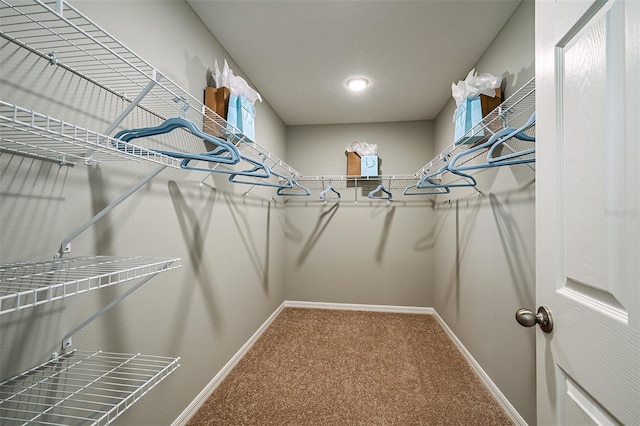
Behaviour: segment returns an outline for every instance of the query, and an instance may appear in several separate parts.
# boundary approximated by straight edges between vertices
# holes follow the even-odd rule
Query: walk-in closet
[[[0,425],[55,424],[185,425],[190,424],[637,424],[640,418],[640,291],[637,285],[640,250],[638,150],[640,3],[634,0],[584,1],[402,2],[276,2],[0,0]],[[459,108],[448,85],[465,79],[469,70],[499,78],[496,103],[485,108],[480,119],[458,133]],[[232,93],[237,122],[212,110],[204,95],[224,64],[262,96],[250,107]],[[422,75],[406,100],[440,99],[430,112],[402,105],[403,97],[372,98],[370,93],[410,84],[403,71]],[[320,77],[332,73],[331,42],[336,56],[351,60],[352,75],[335,75],[342,87],[331,87]],[[470,52],[440,64],[435,52],[448,47],[451,30]],[[306,59],[314,69],[277,69],[282,50]],[[378,67],[363,92],[349,93],[344,83],[351,76],[368,76],[367,64]],[[285,91],[275,85],[296,72],[309,79],[310,90]],[[355,143],[378,149],[351,172]],[[394,63],[404,49],[423,45],[430,56]],[[428,69],[449,75],[447,86],[431,90]],[[385,22],[407,22],[401,35],[386,30]],[[222,412],[220,406],[226,399],[236,411]],[[363,51],[377,45],[376,60]],[[296,31],[305,47],[292,43]]]

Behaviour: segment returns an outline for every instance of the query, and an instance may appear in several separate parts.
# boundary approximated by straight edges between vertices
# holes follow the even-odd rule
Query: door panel
[[[538,375],[538,420],[540,424],[640,424],[640,180],[639,131],[640,111],[638,107],[640,70],[638,64],[640,1],[615,0],[588,2],[564,1],[541,1],[536,3],[537,160],[537,288],[537,303],[550,307],[554,321],[554,331],[549,335],[538,332],[537,345]]]
[[[567,424],[572,425],[582,425],[582,426],[615,424],[615,420],[613,420],[602,406],[595,401],[583,390],[572,381],[567,379],[566,387],[567,391],[565,396],[567,419]]]

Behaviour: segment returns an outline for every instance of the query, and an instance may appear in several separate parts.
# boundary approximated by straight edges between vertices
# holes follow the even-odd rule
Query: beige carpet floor
[[[430,315],[311,309],[286,308],[277,317],[243,358],[189,421],[189,426],[204,425],[508,425],[512,423],[435,319]]]

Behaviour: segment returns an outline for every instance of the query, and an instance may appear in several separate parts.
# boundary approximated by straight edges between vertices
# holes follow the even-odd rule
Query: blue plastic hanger
[[[537,123],[536,122],[536,113],[534,112],[523,126],[510,134],[502,138],[492,145],[487,154],[487,163],[498,165],[507,165],[503,163],[512,159],[535,153],[535,148],[528,149],[496,157],[492,156],[494,151],[512,137],[516,137],[521,140],[529,142],[535,142],[535,137],[527,134],[524,132]],[[533,159],[524,159],[523,163],[536,161]]]
[[[509,127],[500,130],[491,136],[486,142],[466,150],[454,156],[447,166],[450,172],[456,172],[486,168],[506,165],[521,164],[534,161],[534,159],[523,159],[499,162],[500,163],[486,163],[467,165],[456,166],[456,164],[461,158],[483,149],[490,147],[499,141],[503,138],[506,140],[512,137],[515,137],[522,140],[530,139],[531,137],[519,129]]]
[[[469,187],[478,185],[474,177],[458,171],[450,169],[448,162],[438,171],[430,175],[425,176],[419,180],[416,186],[418,189],[435,188]],[[449,172],[462,178],[462,182],[445,184],[434,182],[434,178],[443,174]]]
[[[325,189],[319,194],[319,198],[325,200],[336,200],[341,199],[341,194],[329,183]]]
[[[277,183],[266,181],[259,177],[244,173],[232,173],[229,179],[230,182],[250,185],[255,186],[261,186],[281,188],[293,188],[293,183],[291,178],[282,174],[276,172],[266,165],[267,155],[263,153],[260,153],[263,160],[262,162],[255,160],[255,162],[265,168],[269,173],[271,175],[279,178]],[[248,176],[254,178],[259,178],[259,180],[244,180],[238,176]],[[284,181],[286,183],[280,183]]]
[[[276,191],[277,195],[282,196],[309,196],[310,192],[309,188],[299,184],[298,182],[293,179],[291,179],[293,186],[292,188],[281,187]],[[295,190],[294,186],[300,189],[304,192],[286,192],[284,191],[291,190]]]
[[[235,170],[216,169],[194,166],[190,166],[189,164],[192,160],[215,161],[207,158],[210,154],[212,158],[216,158],[219,150],[225,149],[220,147],[208,154],[203,154],[196,156],[187,155],[181,163],[181,168],[188,170],[202,171],[214,173],[227,174],[234,176],[236,175],[249,176],[255,178],[265,179],[271,177],[271,171],[265,164],[240,154],[240,159],[253,165],[253,168],[246,170],[239,171]]]
[[[405,195],[438,195],[450,193],[450,188],[455,187],[473,187],[477,185],[477,183],[474,177],[458,171],[453,171],[448,168],[448,164],[445,164],[441,169],[436,172],[421,178],[416,184],[408,186],[403,193]],[[450,172],[462,178],[462,182],[445,184],[433,181],[435,177],[443,174],[446,172]],[[426,191],[416,192],[421,189],[426,189],[437,190],[435,191]],[[416,191],[410,191],[415,187]]]
[[[115,135],[115,138],[126,143],[134,139],[159,135],[168,133],[178,128],[185,128],[193,134],[218,147],[214,150],[205,154],[190,154],[165,150],[149,149],[149,151],[153,151],[177,158],[191,158],[206,161],[230,164],[237,164],[240,160],[240,154],[237,148],[232,144],[224,140],[208,134],[199,129],[193,122],[181,117],[174,117],[164,121],[162,124],[152,127],[122,130]],[[117,148],[129,152],[135,151],[135,148],[117,143]]]
[[[378,185],[378,187],[373,190],[368,194],[368,198],[373,199],[384,199],[389,200],[393,198],[393,196],[391,192],[385,188],[383,184],[382,183]],[[377,196],[376,193],[381,193]]]
[[[252,176],[247,174],[237,173],[232,174],[229,178],[229,182],[244,184],[260,186],[274,187],[279,188],[293,188],[294,183],[292,179],[288,177],[276,172],[269,168],[265,165],[266,169],[270,171],[270,174],[279,178],[279,181],[284,181],[287,183],[276,183],[260,180],[255,181],[244,180],[237,177],[240,176],[250,176],[255,178],[257,176]]]
[[[445,186],[439,187],[435,187],[425,188],[430,190],[424,191],[418,191],[419,189],[423,189],[418,187],[418,182],[405,188],[402,195],[410,195],[408,196],[417,195],[440,195],[450,193],[450,189]],[[412,189],[416,189],[413,192]]]

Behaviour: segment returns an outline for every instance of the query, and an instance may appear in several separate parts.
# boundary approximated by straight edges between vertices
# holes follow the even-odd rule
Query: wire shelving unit
[[[396,202],[409,202],[424,201],[414,197],[404,196],[403,191],[405,187],[414,183],[421,176],[416,174],[411,175],[392,175],[370,176],[356,176],[334,175],[312,176],[301,176],[296,181],[310,190],[310,195],[307,197],[291,197],[287,198],[287,202],[313,202],[337,201],[337,194],[327,190],[330,186],[338,193],[340,193],[339,201],[349,201],[366,203],[371,202],[389,201]],[[379,199],[369,199],[367,194],[375,189],[381,184],[394,195],[391,200]],[[320,197],[325,192],[326,199]]]
[[[416,171],[416,175],[420,177],[428,175],[440,169],[452,157],[472,147],[488,141],[490,137],[506,127],[512,127],[517,128],[525,124],[530,117],[535,111],[535,78],[532,78],[513,94],[483,118],[483,120],[471,129],[457,141],[448,146],[432,160]],[[469,161],[481,156],[487,150],[483,150],[475,154]],[[475,140],[478,135],[483,137],[472,145],[466,143],[470,140]],[[527,133],[535,133],[535,125]],[[515,150],[510,145],[506,145],[507,149]]]
[[[432,202],[435,195],[444,195],[448,198],[448,192],[436,192],[426,195],[405,195],[405,189],[423,178],[437,172],[456,155],[488,141],[491,136],[508,127],[518,128],[526,123],[535,111],[535,77],[526,83],[511,96],[483,118],[483,120],[471,129],[457,141],[448,146],[429,162],[412,174],[373,176],[369,177],[336,175],[330,176],[300,176],[296,181],[310,189],[310,197],[289,197],[286,202],[330,201],[320,198],[320,194],[327,189],[329,185],[341,194],[341,198],[332,198],[332,200],[372,202],[386,201],[382,199],[368,199],[367,194],[381,184],[394,195],[389,202]],[[512,139],[503,144],[504,148],[512,152],[517,152],[531,147],[531,144]],[[489,148],[476,151],[459,164],[473,164],[478,162]],[[450,183],[460,179],[456,175],[445,177],[443,181]],[[531,153],[518,158],[534,160],[535,154]],[[535,136],[535,125],[525,131],[531,136]],[[525,164],[533,169],[531,163]],[[329,194],[335,197],[335,193]],[[476,141],[472,144],[467,142]]]
[[[179,366],[179,358],[175,358],[134,354],[126,354],[75,350],[0,383],[0,423],[7,426],[14,425],[44,424],[55,425],[105,425],[111,423]]]
[[[0,100],[0,150],[32,157],[58,162],[62,165],[74,165],[86,159],[87,152],[91,152],[91,156],[94,161],[132,160],[139,161],[145,160],[179,169],[179,162],[176,158],[170,157],[148,149],[137,147],[126,152],[116,148],[117,140],[110,137],[62,120],[5,102]]]
[[[0,100],[0,152],[57,162],[65,166],[120,160],[156,163],[157,169],[70,236],[69,241],[166,167],[180,168],[180,160],[155,151],[159,149],[178,151],[204,150],[203,139],[184,130],[174,131],[168,140],[151,140],[142,146],[131,144],[121,151],[113,135],[120,128],[156,126],[171,117],[182,116],[201,126],[210,133],[219,134],[242,149],[254,150],[288,173],[296,172],[266,150],[248,139],[196,99],[64,0],[0,0],[0,36],[5,46],[12,46],[45,63],[63,70],[60,79],[80,78],[111,96],[119,110],[113,110],[98,118],[76,114],[94,123],[105,119],[109,124],[106,130],[96,131],[94,125],[79,125],[59,115],[55,118],[44,111],[35,111],[5,99]],[[107,256],[70,257],[65,247],[55,259],[31,261],[0,266],[0,315],[8,314],[105,287],[135,280],[139,282],[78,326],[63,339],[63,353],[48,362],[0,383],[0,424],[109,424],[178,367],[178,358],[71,350],[71,336],[157,274],[180,267],[180,258],[140,256],[125,257]]]
[[[130,257],[96,256],[66,257],[54,259],[11,264],[0,266],[0,315],[40,305],[97,289],[141,278],[180,267],[179,259],[142,256]]]
[[[248,138],[201,102],[123,44],[67,2],[62,0],[0,0],[0,36],[31,52],[46,61],[86,80],[128,103],[131,110],[136,109],[142,112],[146,117],[143,127],[158,125],[169,118],[181,116],[203,127],[206,133],[221,136],[235,145],[243,154],[261,161],[266,158],[270,160],[270,166],[276,172],[294,177],[299,176],[298,172],[265,148]],[[174,151],[199,152],[194,150],[202,147],[202,140],[186,132],[180,132],[181,142],[172,141]],[[118,117],[109,130],[114,130],[125,117]],[[64,151],[55,155],[73,158]],[[131,111],[124,111],[124,116],[128,115]],[[17,147],[11,142],[8,147]]]

